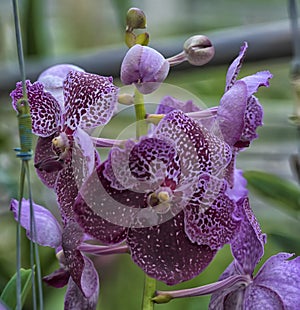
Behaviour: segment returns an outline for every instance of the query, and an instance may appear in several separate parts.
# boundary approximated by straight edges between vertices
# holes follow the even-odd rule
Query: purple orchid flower
[[[49,210],[37,204],[33,203],[33,210],[35,217],[35,222],[36,232],[31,234],[30,227],[30,201],[23,198],[21,212],[21,226],[25,228],[28,238],[39,245],[52,247],[56,250],[60,263],[61,267],[50,275],[44,277],[44,281],[48,284],[58,288],[68,285],[68,287],[65,298],[65,310],[96,309],[99,291],[99,282],[98,275],[91,260],[83,254],[77,249],[83,241],[84,236],[82,231],[75,222],[69,222],[63,229]],[[18,200],[12,199],[10,207],[14,215],[15,220],[18,220]],[[62,246],[64,249],[64,255],[61,250]]]
[[[290,260],[293,254],[281,253],[273,256],[267,260],[254,277],[253,272],[255,267],[263,255],[264,251],[265,235],[262,234],[260,228],[254,215],[250,209],[248,199],[242,199],[239,204],[239,212],[242,219],[240,230],[231,244],[232,252],[235,259],[233,263],[230,264],[222,275],[220,280],[224,280],[235,275],[241,275],[248,276],[249,280],[247,284],[231,286],[218,291],[212,295],[209,307],[209,309],[276,309],[298,309],[300,302],[300,257]]]
[[[231,151],[229,146],[183,113],[177,110],[167,114],[152,133],[138,142],[128,141],[124,149],[113,147],[107,160],[100,165],[83,186],[73,208],[78,222],[86,233],[106,244],[114,244],[126,240],[134,262],[149,275],[168,284],[175,284],[195,277],[210,263],[218,249],[231,240],[239,226],[240,220],[235,214],[235,202],[226,195],[226,183],[222,174],[231,159]]]
[[[32,119],[33,133],[39,136],[35,154],[35,165],[40,179],[49,187],[55,189],[64,220],[72,217],[72,204],[83,181],[93,170],[99,159],[91,139],[85,131],[100,125],[106,124],[110,119],[117,103],[118,88],[113,85],[111,77],[105,77],[87,73],[77,67],[70,65],[59,65],[50,68],[41,74],[39,81],[31,84],[28,80],[26,84]],[[22,97],[22,83],[17,83],[17,87],[11,94],[14,108],[18,99]]]
[[[160,53],[153,49],[149,47],[137,44],[132,47],[128,51],[123,60],[121,67],[121,79],[124,85],[128,85],[135,84],[138,90],[143,94],[147,94],[151,93],[157,89],[167,76],[169,71],[169,63]]]

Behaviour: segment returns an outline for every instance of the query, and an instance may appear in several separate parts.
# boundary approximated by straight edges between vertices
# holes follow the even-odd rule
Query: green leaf
[[[278,205],[282,210],[294,213],[294,211],[300,211],[300,188],[295,184],[276,175],[260,171],[246,171],[243,176],[247,179],[250,190],[253,190],[253,192],[266,199],[273,204]]]
[[[15,309],[17,304],[16,293],[17,273],[9,280],[9,281],[5,287],[0,297],[1,301],[2,301],[11,309]],[[22,291],[21,292],[21,297],[22,307],[24,303],[26,298],[28,294],[32,284],[31,280],[32,274],[32,270],[30,269],[25,269],[21,268],[20,270],[21,280]]]

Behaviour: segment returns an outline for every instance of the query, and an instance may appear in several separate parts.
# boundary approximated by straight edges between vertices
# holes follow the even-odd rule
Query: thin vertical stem
[[[41,271],[40,261],[39,257],[38,246],[36,242],[32,242],[37,240],[36,222],[33,208],[32,199],[32,195],[30,179],[30,173],[29,164],[27,160],[26,163],[26,172],[28,187],[28,196],[30,204],[30,228],[31,240],[30,247],[31,259],[32,263],[31,266],[32,270],[32,274],[35,275],[34,270],[34,262],[35,262],[37,273],[37,280],[38,288],[39,300],[40,310],[44,309],[43,308],[43,294],[42,290]],[[33,291],[35,295],[36,296],[36,287],[34,282],[33,284]],[[34,302],[36,305],[36,297],[34,298]]]
[[[26,78],[24,61],[24,57],[22,39],[20,23],[19,11],[18,0],[12,0],[13,6],[13,10],[15,29],[16,38],[17,46],[18,58],[20,73],[21,73],[23,92],[23,96],[26,96]]]
[[[136,88],[135,90],[134,99],[134,103],[136,118],[137,123],[136,124],[136,137],[138,138],[142,136],[147,134],[148,127],[145,117],[146,119],[146,111],[144,103],[144,97]]]
[[[16,242],[17,246],[16,253],[16,258],[17,262],[16,263],[17,267],[16,286],[16,291],[17,305],[16,310],[21,310],[22,305],[21,298],[21,289],[22,291],[21,282],[21,276],[20,272],[21,266],[21,219],[22,205],[22,201],[24,194],[25,172],[25,161],[22,161],[21,168],[20,180],[19,191],[18,215],[18,222],[16,236]]]
[[[155,295],[156,287],[156,280],[153,278],[151,278],[145,274],[144,284],[144,288],[143,301],[142,310],[153,310],[154,308],[154,304],[152,300],[152,299]]]

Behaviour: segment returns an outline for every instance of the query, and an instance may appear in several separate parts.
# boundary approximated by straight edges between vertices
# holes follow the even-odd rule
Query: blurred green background
[[[25,0],[21,2],[22,22],[26,59],[33,59],[43,61],[44,57],[65,56],[76,54],[87,54],[92,50],[99,50],[113,46],[122,46],[125,14],[128,8],[135,6],[144,10],[147,17],[147,29],[152,40],[168,38],[199,33],[209,34],[213,31],[233,27],[284,20],[288,18],[286,2],[275,0],[271,1],[205,0],[181,0],[153,1],[64,0],[56,1]],[[269,89],[260,89],[258,96],[264,108],[264,127],[259,129],[259,137],[246,152],[241,153],[238,158],[238,166],[244,170],[260,170],[273,173],[295,183],[289,164],[290,155],[297,152],[299,141],[296,128],[288,122],[288,116],[294,112],[295,99],[290,82],[290,57],[276,59],[271,58],[252,62],[245,62],[240,77],[262,70],[270,70],[274,76]],[[20,164],[12,149],[19,145],[16,116],[10,105],[9,90],[3,90],[0,94],[0,264],[0,292],[15,270],[15,237],[16,225],[9,211],[9,202],[12,197],[17,197]],[[104,310],[121,309],[140,309],[143,284],[143,272],[131,262],[130,256],[94,257],[95,263],[99,271],[101,287],[100,298],[98,309]],[[250,193],[250,202],[261,224],[263,231],[269,235],[264,262],[269,256],[281,251],[300,253],[300,239],[299,216],[293,216],[262,198]],[[171,71],[167,83],[176,85],[189,91],[207,106],[217,105],[224,91],[225,75],[229,63],[218,66],[209,66],[192,70]],[[11,2],[0,0],[0,63],[2,67],[16,66],[16,52]],[[192,287],[216,281],[231,259],[229,247],[225,246],[218,254],[213,262],[203,273],[193,280],[171,288],[173,289]],[[46,206],[58,215],[54,194],[42,185],[33,170],[33,196],[36,202]],[[206,309],[209,301],[209,297],[193,298],[176,300],[164,305],[157,305],[155,309]],[[44,286],[45,302],[45,310],[62,309],[65,289],[54,289]],[[126,111],[116,118],[110,128],[104,128],[102,135],[114,137],[132,120],[131,112]],[[50,273],[58,267],[53,249],[40,248],[43,275]],[[23,267],[29,267],[28,242],[24,236],[22,250]],[[171,289],[163,284],[158,284],[159,289]],[[232,53],[232,60],[238,53],[238,49]],[[30,299],[25,309],[31,309]],[[116,78],[116,84],[122,85]]]

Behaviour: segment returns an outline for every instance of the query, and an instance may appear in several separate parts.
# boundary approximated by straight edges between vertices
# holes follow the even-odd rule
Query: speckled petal
[[[64,92],[66,112],[64,118],[65,125],[72,130],[74,130],[78,127],[83,128],[81,129],[93,128],[97,126],[106,124],[110,119],[117,104],[118,88],[112,84],[112,77],[105,77],[94,74],[76,71],[72,71],[68,74],[64,84]]]
[[[218,250],[225,244],[230,242],[240,225],[240,221],[234,213],[236,206],[233,200],[230,199],[224,192],[224,186],[222,186],[218,180],[211,180],[205,184],[204,190],[200,199],[198,199],[198,204],[194,203],[193,204],[189,203],[184,210],[185,220],[185,231],[190,240],[200,245],[203,244],[207,245],[212,249]]]
[[[231,187],[228,186],[226,190],[226,194],[228,197],[236,202],[242,198],[244,198],[248,196],[247,184],[247,180],[243,177],[243,171],[235,168],[233,173],[233,177],[234,181],[233,186]]]
[[[36,243],[43,246],[48,246],[54,248],[56,248],[61,245],[61,236],[62,232],[59,224],[55,217],[52,215],[50,211],[43,207],[33,202],[33,209],[35,222],[36,236],[33,232],[31,239],[31,235],[30,228],[31,230],[30,219],[31,219],[30,212],[30,204],[29,200],[24,199],[22,200],[21,215],[21,226],[25,228],[27,237],[32,240]],[[15,220],[18,221],[19,210],[18,205],[18,201],[14,199],[11,200],[10,208],[14,215]]]
[[[85,297],[90,298],[98,288],[99,284],[98,281],[98,275],[94,268],[92,261],[86,257],[82,255],[80,251],[76,249],[81,243],[84,237],[83,232],[76,222],[71,221],[66,224],[63,231],[62,240],[62,245],[67,266],[71,276],[74,281],[80,289]]]
[[[36,166],[36,170],[37,174],[41,180],[46,186],[50,188],[54,188],[55,187],[55,183],[59,172],[59,170],[51,172],[47,172],[38,168],[39,164],[42,162],[51,158],[55,155],[52,149],[52,140],[55,136],[57,134],[54,134],[50,136],[45,138],[40,137],[38,138],[36,147],[35,151],[34,162]]]
[[[43,137],[47,137],[51,135],[56,132],[60,124],[61,110],[60,106],[56,99],[48,92],[44,90],[44,86],[40,83],[36,82],[32,85],[28,80],[26,83],[28,100],[30,107],[30,112],[32,120],[32,129],[33,133],[39,136]],[[10,94],[13,100],[13,105],[15,109],[18,99],[22,98],[22,83],[18,82],[15,90]]]
[[[87,233],[105,244],[113,244],[121,242],[125,239],[127,232],[127,228],[131,226],[139,207],[145,204],[144,194],[140,194],[124,189],[116,189],[111,186],[111,179],[107,179],[103,173],[104,169],[110,170],[111,162],[108,160],[98,167],[96,172],[93,173],[81,189],[78,197],[74,205],[74,211],[76,214],[76,219],[79,224],[84,230]]]
[[[205,245],[199,246],[188,239],[184,231],[183,216],[182,211],[170,220],[160,225],[147,228],[140,228],[130,229],[127,239],[127,242],[130,249],[133,261],[151,277],[164,282],[169,285],[173,285],[193,278],[202,272],[212,260],[216,252]]]
[[[61,106],[62,111],[64,111],[64,106],[63,87],[63,83],[67,75],[70,71],[78,71],[83,72],[85,71],[81,68],[74,65],[68,64],[60,64],[49,67],[44,71],[43,71],[38,78],[38,81],[44,85],[45,89],[49,92],[54,96]]]
[[[284,309],[297,309],[300,304],[300,256],[293,259],[289,259],[294,255],[292,254],[284,253],[280,253],[275,255],[268,259],[259,271],[256,276],[254,280],[255,285],[259,287],[263,286],[264,287],[269,289],[278,295],[283,302],[284,306]]]
[[[69,165],[59,172],[55,185],[55,190],[57,197],[58,204],[61,212],[62,219],[65,223],[69,220],[74,218],[73,209],[73,205],[76,198],[78,194],[78,184],[75,178],[74,173],[73,166]]]
[[[249,142],[250,142],[258,137],[258,135],[256,131],[258,127],[263,125],[262,118],[263,120],[263,109],[258,100],[255,96],[251,96],[248,100],[246,109],[245,114],[245,124],[241,137],[242,144]]]
[[[73,135],[75,143],[75,147],[72,156],[72,164],[77,171],[78,168],[82,180],[84,180],[92,173],[95,168],[95,149],[92,141],[89,135],[83,130],[78,127]]]
[[[272,310],[277,310],[294,309],[292,308],[286,308],[285,309],[283,300],[275,292],[266,287],[257,285],[250,285],[245,291],[243,307],[243,309],[256,310],[263,310],[267,309]]]
[[[240,138],[243,132],[245,119],[244,118],[245,113],[247,104],[247,87],[245,83],[238,81],[226,92],[221,99],[217,114],[217,121],[222,133],[224,140],[232,147]]]
[[[232,63],[229,67],[227,72],[226,79],[226,84],[225,91],[228,91],[233,85],[235,83],[245,57],[246,51],[248,47],[248,46],[247,42],[244,42],[244,44],[241,48],[238,56]]]
[[[124,188],[129,189],[138,193],[148,193],[156,189],[165,182],[174,184],[175,186],[179,181],[180,169],[176,152],[173,145],[164,140],[153,137],[154,138],[143,138],[136,144],[129,140],[125,145],[125,149],[121,149],[117,147],[113,148],[110,153],[112,173],[107,168],[104,172],[107,178],[111,180],[113,187],[118,188],[120,185]]]
[[[242,273],[251,275],[255,267],[260,260],[264,253],[264,244],[266,241],[266,236],[262,233],[259,225],[250,207],[248,198],[244,198],[237,202],[238,209],[237,216],[241,218],[241,222],[240,229],[238,230],[234,239],[231,243],[231,247],[232,253],[237,262]]]
[[[96,310],[98,301],[99,289],[99,285],[98,283],[98,287],[93,294],[93,295],[88,298],[85,297],[74,281],[70,277],[68,285],[68,288],[66,292],[64,304],[64,310]]]
[[[158,114],[167,114],[172,111],[175,110],[180,110],[185,113],[194,112],[200,111],[200,108],[194,104],[192,100],[189,100],[185,102],[179,100],[171,96],[165,96],[160,102],[160,103],[157,108],[155,113]]]
[[[165,116],[163,120],[159,123],[154,132],[153,135],[157,138],[164,140],[172,145],[172,143],[179,157],[181,168],[182,178],[187,177],[191,183],[198,182],[199,174],[207,172],[213,175],[222,175],[224,169],[230,161],[231,157],[231,151],[230,147],[216,136],[209,133],[204,127],[197,123],[182,112],[178,110],[175,110]]]

